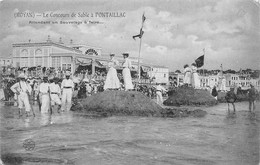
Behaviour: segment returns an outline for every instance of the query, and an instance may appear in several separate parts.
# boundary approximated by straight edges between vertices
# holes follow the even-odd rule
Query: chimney
[[[73,44],[73,40],[71,38],[70,43],[71,44]]]
[[[51,42],[50,35],[48,35],[48,37],[47,42]]]

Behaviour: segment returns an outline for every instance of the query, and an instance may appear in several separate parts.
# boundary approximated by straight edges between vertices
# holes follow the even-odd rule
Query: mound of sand
[[[157,104],[152,100],[146,96],[139,92],[133,91],[126,92],[124,91],[107,91],[95,94],[85,99],[79,100],[73,100],[73,105],[71,109],[73,111],[79,111],[89,115],[93,117],[106,117],[114,115],[118,116],[144,116],[167,117],[171,118],[178,117],[186,117],[190,116],[197,117],[202,117],[206,115],[206,112],[198,109],[194,110],[188,110],[188,108],[173,107],[169,108],[163,108]]]
[[[171,106],[177,106],[186,105],[199,106],[204,105],[211,106],[217,104],[217,102],[216,100],[208,91],[200,89],[196,89],[189,87],[181,87],[177,88],[173,91],[169,92],[172,94],[168,97],[168,99],[164,101],[164,105]]]
[[[83,111],[92,112],[102,114],[102,116],[121,115],[145,116],[161,116],[161,111],[164,109],[146,96],[139,92],[133,91],[103,91],[105,92],[98,93],[91,96],[75,104],[76,105],[72,107],[72,110]]]

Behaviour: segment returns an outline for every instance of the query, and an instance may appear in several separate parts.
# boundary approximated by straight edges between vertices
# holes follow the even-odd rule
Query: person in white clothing
[[[183,82],[186,86],[190,86],[191,84],[191,74],[192,70],[187,63],[185,66],[184,64],[184,81]]]
[[[39,89],[39,93],[41,101],[41,113],[48,113],[50,109],[50,98],[49,96],[50,86],[48,82],[48,77],[43,77],[43,82],[40,84]]]
[[[163,86],[161,86],[160,82],[156,87],[156,92],[157,100],[157,104],[162,105],[163,104],[163,100],[162,93],[167,91],[166,90]]]
[[[86,82],[86,95],[87,97],[91,96],[92,92],[92,88],[90,84],[88,83],[90,82]]]
[[[119,62],[115,59],[114,58],[115,55],[114,54],[110,54],[110,60],[108,64],[108,68],[109,68],[106,78],[104,88],[104,90],[109,89],[118,89],[120,88],[120,84],[119,80],[117,76],[117,72],[115,68],[115,66],[119,65]]]
[[[197,72],[197,65],[194,63],[193,62],[191,67],[192,71],[192,87],[196,88],[194,89],[199,89],[200,87],[200,81],[199,76]]]
[[[23,73],[19,75],[19,82],[15,83],[10,89],[18,96],[18,102],[19,114],[21,117],[22,113],[21,109],[22,111],[23,106],[25,106],[25,112],[27,117],[28,117],[31,110],[31,106],[29,100],[29,95],[30,95],[32,90],[30,85],[25,81],[25,75]]]
[[[223,76],[221,80],[221,84],[220,89],[221,91],[226,92],[226,80],[224,76]]]
[[[65,111],[65,110],[69,111],[71,107],[72,97],[74,87],[74,83],[73,82],[70,78],[70,73],[66,73],[65,77],[66,77],[62,82],[61,86],[62,92],[62,102],[61,111]]]
[[[50,85],[50,89],[51,105],[53,110],[56,103],[58,106],[58,113],[59,113],[61,106],[61,102],[60,97],[61,93],[61,89],[58,83],[58,78],[54,78],[52,83]]]
[[[129,90],[133,90],[133,86],[132,81],[130,69],[132,67],[131,63],[132,62],[128,59],[129,55],[128,53],[123,53],[124,61],[122,67],[123,65],[123,72],[122,70],[123,76],[125,91]]]

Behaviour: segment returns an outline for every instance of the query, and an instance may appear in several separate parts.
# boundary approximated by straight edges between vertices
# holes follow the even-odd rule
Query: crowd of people
[[[62,77],[58,76],[58,74],[44,74],[43,78],[28,76],[25,71],[20,72],[18,76],[10,75],[4,78],[1,85],[4,91],[4,99],[7,103],[14,102],[14,106],[18,106],[19,111],[19,115],[23,115],[22,110],[24,107],[26,116],[35,115],[32,105],[36,102],[38,103],[39,111],[42,113],[53,113],[53,110],[57,110],[58,113],[69,111],[72,105],[72,98],[83,99],[90,96],[95,93],[101,92],[105,90],[123,90],[128,91],[135,90],[141,92],[151,98],[157,97],[157,104],[163,104],[163,98],[166,94],[167,90],[159,84],[155,86],[150,84],[145,84],[133,83],[130,68],[132,67],[131,62],[128,58],[129,54],[125,53],[123,54],[124,60],[123,64],[119,67],[119,62],[115,59],[115,55],[111,53],[107,68],[107,72],[97,71],[92,75],[90,77],[89,71],[79,73],[71,74],[70,71],[62,72]],[[118,73],[116,68],[122,67],[122,73]]]
[[[62,72],[63,78],[50,74],[48,77],[46,74],[41,78],[28,77],[24,72],[21,72],[17,78],[11,74],[1,82],[4,93],[5,101],[15,100],[15,105],[18,106],[19,114],[22,115],[22,109],[24,106],[26,116],[29,116],[31,112],[35,116],[32,105],[37,101],[41,113],[52,113],[55,108],[59,114],[61,112],[69,111],[72,105],[72,98],[83,99],[90,96],[95,93],[101,92],[105,90],[121,90],[128,91],[135,90],[141,92],[151,98],[156,98],[157,103],[162,106],[163,102],[163,96],[167,96],[168,89],[166,89],[159,83],[155,85],[149,84],[145,84],[133,83],[130,68],[132,67],[131,62],[128,58],[129,54],[123,53],[124,61],[122,65],[115,59],[115,55],[111,53],[107,68],[107,72],[99,71],[92,75],[90,75],[89,70],[71,75],[70,71]],[[196,89],[200,88],[200,81],[198,76],[196,64],[192,63],[191,68],[186,64],[184,67],[184,86],[192,87]],[[211,91],[212,96],[217,99],[218,93],[216,86],[214,86]],[[122,67],[122,73],[119,73],[115,68]],[[250,110],[254,105],[254,101],[250,100]],[[233,96],[232,94],[228,93],[227,95]]]

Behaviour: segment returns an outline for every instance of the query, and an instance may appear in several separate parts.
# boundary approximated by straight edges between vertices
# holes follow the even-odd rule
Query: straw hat
[[[20,78],[25,78],[25,75],[26,74],[22,73],[17,77]]]

